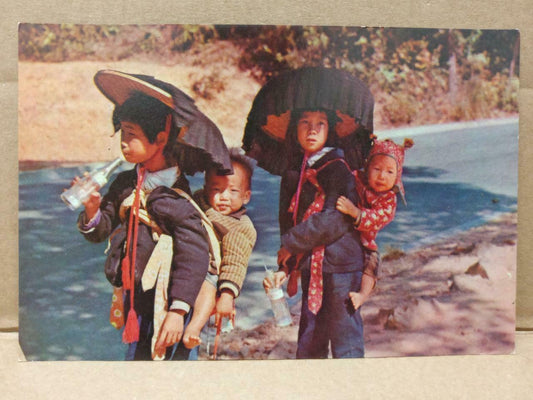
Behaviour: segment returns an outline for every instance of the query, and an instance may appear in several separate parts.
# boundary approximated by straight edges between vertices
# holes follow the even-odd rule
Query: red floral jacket
[[[364,174],[360,171],[354,171],[356,189],[360,199],[360,204],[356,205],[362,210],[361,216],[355,224],[355,228],[361,232],[361,242],[364,247],[373,251],[377,251],[378,247],[376,241],[377,233],[394,219],[397,203],[396,195],[393,190],[385,191],[387,192],[377,193],[368,187],[365,181]]]

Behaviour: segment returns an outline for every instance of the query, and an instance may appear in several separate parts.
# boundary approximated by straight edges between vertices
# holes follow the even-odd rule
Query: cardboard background
[[[532,255],[528,245],[533,237],[533,227],[528,223],[533,213],[531,202],[527,201],[533,192],[533,180],[528,178],[533,150],[533,115],[528,112],[533,103],[533,11],[530,0],[499,1],[491,0],[411,0],[339,1],[295,0],[289,3],[281,1],[183,0],[179,2],[158,0],[144,1],[102,1],[57,0],[41,1],[20,0],[16,3],[5,1],[0,25],[2,58],[0,65],[0,124],[3,134],[1,147],[3,200],[0,204],[0,254],[4,255],[0,285],[0,392],[3,398],[127,398],[221,397],[232,393],[232,397],[269,398],[317,398],[329,395],[335,398],[352,398],[365,395],[385,399],[389,393],[396,398],[482,398],[486,399],[525,398],[533,388],[528,373],[533,365],[533,333],[518,332],[516,354],[508,356],[461,356],[383,359],[306,361],[246,361],[215,363],[209,362],[188,363],[52,362],[25,363],[17,362],[19,352],[16,334],[12,333],[18,324],[18,244],[17,70],[17,23],[91,23],[102,24],[135,23],[301,24],[312,25],[350,25],[404,27],[519,29],[521,34],[520,93],[519,220],[517,312],[517,327],[533,331],[533,274],[529,261]]]

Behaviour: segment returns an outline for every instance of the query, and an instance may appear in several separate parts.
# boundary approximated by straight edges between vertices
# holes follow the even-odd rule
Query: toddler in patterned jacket
[[[356,205],[344,196],[339,197],[336,204],[337,210],[352,217],[354,221],[354,228],[360,232],[361,242],[364,249],[364,269],[360,292],[349,292],[350,298],[355,309],[359,308],[367,299],[375,286],[379,270],[380,259],[376,242],[377,233],[394,219],[397,203],[396,196],[398,192],[404,201],[405,195],[403,185],[401,180],[405,149],[412,147],[414,143],[411,139],[405,139],[403,146],[398,145],[389,139],[381,141],[375,140],[367,161],[365,170],[354,171],[356,189],[359,195],[360,203]]]

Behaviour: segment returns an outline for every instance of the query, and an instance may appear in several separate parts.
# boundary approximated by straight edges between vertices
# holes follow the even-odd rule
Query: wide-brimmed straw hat
[[[227,148],[224,142],[222,134],[216,125],[196,107],[193,99],[176,87],[166,82],[158,80],[151,76],[126,73],[112,70],[101,70],[95,75],[94,80],[96,86],[104,95],[118,107],[122,105],[129,98],[139,92],[156,99],[169,108],[172,118],[172,123],[178,130],[176,152],[176,156],[180,169],[189,175],[215,167],[219,172],[228,174],[232,172],[232,167]],[[115,131],[119,129],[118,122],[114,120]]]
[[[94,80],[96,85],[103,94],[110,100],[117,105],[121,105],[136,92],[141,92],[160,101],[173,110],[175,106],[172,96],[169,92],[147,81],[148,76],[144,76],[142,80],[140,75],[132,75],[117,71],[104,70],[98,72],[95,76]],[[189,101],[194,102],[190,97]]]

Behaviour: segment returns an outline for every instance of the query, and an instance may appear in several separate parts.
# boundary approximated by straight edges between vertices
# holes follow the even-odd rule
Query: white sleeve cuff
[[[223,289],[227,289],[231,290],[234,296],[234,298],[237,298],[239,295],[239,288],[233,283],[229,281],[223,281],[219,286],[219,291],[221,291]]]
[[[82,224],[81,221],[81,217],[79,222],[78,223],[78,230],[82,233],[89,233],[95,230],[95,228],[98,224],[100,222],[101,216],[101,212],[99,208],[96,213],[91,220],[86,223]]]
[[[182,310],[186,312],[187,314],[190,310],[190,305],[183,301],[179,300],[174,300],[171,304],[169,308],[171,310]]]

